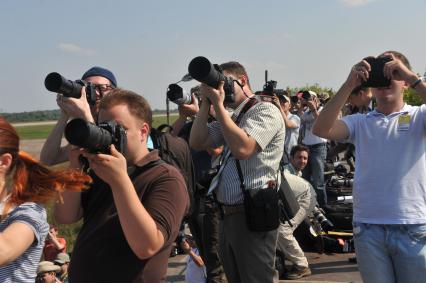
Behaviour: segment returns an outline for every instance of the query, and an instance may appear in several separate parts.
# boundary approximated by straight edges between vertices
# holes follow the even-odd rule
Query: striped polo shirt
[[[285,137],[285,128],[283,119],[281,113],[276,106],[268,102],[258,102],[247,111],[241,119],[239,125],[248,135],[255,139],[260,149],[259,151],[246,160],[240,161],[242,171],[244,178],[246,189],[255,189],[264,187],[269,180],[276,180],[280,161],[283,154],[283,145]],[[240,186],[240,181],[237,170],[235,158],[231,155],[228,159],[224,161],[224,168],[219,180],[219,184],[216,190],[217,200],[222,203],[228,205],[235,204],[239,204],[243,202],[243,195]],[[209,124],[209,134],[212,138],[216,146],[224,145],[225,141],[221,129],[220,122],[216,121]],[[244,106],[250,100],[247,99],[235,109],[232,119],[235,121]],[[225,145],[225,156],[229,148]]]
[[[34,233],[35,240],[29,248],[15,260],[8,264],[0,267],[0,282],[5,283],[34,283],[35,281],[37,267],[40,260],[46,236],[48,235],[49,226],[47,222],[46,212],[43,206],[33,203],[24,203],[14,208],[4,220],[0,222],[0,232],[2,232],[10,225],[15,222],[20,222],[26,224]]]

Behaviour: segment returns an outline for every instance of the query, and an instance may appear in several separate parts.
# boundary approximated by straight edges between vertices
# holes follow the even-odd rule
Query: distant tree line
[[[56,110],[51,110],[31,111],[27,112],[7,113],[0,113],[0,117],[4,118],[11,123],[23,122],[46,121],[57,121],[60,116],[60,110],[58,109]],[[166,114],[166,110],[160,110],[156,109],[152,111],[154,115],[162,114]],[[169,112],[173,113],[177,112],[177,110],[172,110]]]
[[[0,113],[0,116],[4,117],[7,120],[12,123],[21,122],[43,121],[47,121],[56,120],[59,118],[60,114],[60,110],[59,109],[57,110],[52,110],[32,111],[28,112],[10,113]]]
[[[60,110],[58,109],[56,110],[48,110],[36,111],[13,113],[0,113],[0,115],[12,123],[21,122],[44,121],[49,121],[58,119],[60,115]],[[301,90],[311,90],[317,93],[327,93],[331,97],[335,95],[335,91],[331,88],[326,87],[322,87],[318,84],[311,85],[306,85],[303,87],[286,87],[287,92],[291,95]],[[407,89],[404,94],[404,99],[408,104],[413,105],[421,105],[422,103],[420,96],[410,89]],[[156,115],[166,114],[166,110],[153,109],[153,114]],[[177,109],[172,109],[169,113],[177,113]],[[172,103],[171,107],[176,108],[174,104]]]

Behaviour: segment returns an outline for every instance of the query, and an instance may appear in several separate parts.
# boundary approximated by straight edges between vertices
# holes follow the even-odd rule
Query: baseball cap
[[[68,254],[66,253],[58,253],[54,261],[56,263],[63,264],[68,263],[70,262],[70,258]]]
[[[40,262],[37,269],[37,274],[49,272],[55,271],[53,272],[58,272],[62,269],[60,267],[56,265],[52,262],[46,261],[42,261],[44,262]]]

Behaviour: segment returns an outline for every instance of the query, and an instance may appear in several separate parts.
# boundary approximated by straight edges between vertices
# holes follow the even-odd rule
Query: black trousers
[[[220,211],[217,203],[211,198],[206,198],[204,204],[205,204],[204,208],[203,225],[202,223],[203,231],[203,248],[204,260],[206,268],[207,278],[206,283],[219,283],[224,282],[225,275],[223,268],[219,258],[219,229]]]

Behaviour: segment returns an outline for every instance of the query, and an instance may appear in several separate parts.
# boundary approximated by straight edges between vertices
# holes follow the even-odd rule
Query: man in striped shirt
[[[225,146],[221,168],[214,190],[223,213],[220,223],[220,255],[227,278],[230,283],[237,282],[278,282],[278,275],[274,267],[275,253],[277,237],[277,229],[266,232],[253,232],[247,228],[243,203],[244,199],[236,164],[236,160],[240,160],[242,175],[247,190],[267,188],[269,182],[276,180],[280,161],[282,157],[285,134],[284,122],[279,109],[271,103],[262,101],[255,104],[246,111],[242,111],[244,107],[254,95],[250,87],[247,74],[243,66],[237,62],[228,62],[220,66],[225,76],[232,78],[234,86],[234,102],[225,102],[225,93],[223,89],[223,81],[216,90],[202,83],[201,92],[203,102],[194,123],[190,137],[190,145],[194,148],[200,150]],[[207,124],[210,105],[214,107],[217,121]],[[231,118],[225,107],[235,109]],[[239,123],[234,122],[238,119]]]

